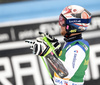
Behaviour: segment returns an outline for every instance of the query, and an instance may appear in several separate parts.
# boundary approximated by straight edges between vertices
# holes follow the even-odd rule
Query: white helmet
[[[59,25],[62,26],[66,26],[66,31],[67,31],[66,35],[69,35],[73,33],[77,33],[82,32],[86,30],[91,21],[91,13],[87,11],[87,10],[80,6],[75,5],[72,5],[65,7],[59,17]]]

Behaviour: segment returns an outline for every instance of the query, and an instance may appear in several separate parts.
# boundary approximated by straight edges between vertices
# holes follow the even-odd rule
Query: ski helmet
[[[67,30],[66,36],[68,36],[73,33],[78,33],[82,32],[86,30],[91,21],[91,13],[84,8],[80,6],[76,5],[72,5],[65,7],[61,13],[59,17],[59,25],[62,26],[66,26],[66,32]]]

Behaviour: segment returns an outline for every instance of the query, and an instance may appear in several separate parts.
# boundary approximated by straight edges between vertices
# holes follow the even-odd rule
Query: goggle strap
[[[66,19],[66,23],[65,21],[66,24],[79,23],[90,23],[91,22],[91,18],[89,19]]]

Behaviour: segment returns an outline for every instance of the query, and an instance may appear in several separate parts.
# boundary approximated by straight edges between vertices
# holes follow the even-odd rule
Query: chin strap
[[[69,37],[71,33],[69,32],[70,28],[69,30],[69,25],[67,25],[65,29],[67,32],[64,36],[64,37],[69,38]]]

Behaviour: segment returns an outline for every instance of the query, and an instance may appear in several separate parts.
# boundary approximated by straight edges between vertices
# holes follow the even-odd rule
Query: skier
[[[84,83],[84,78],[85,72],[87,68],[89,61],[89,43],[85,40],[82,37],[82,32],[84,32],[87,28],[91,20],[91,13],[87,11],[87,10],[80,6],[75,5],[72,5],[65,7],[61,13],[59,17],[59,24],[61,27],[61,35],[64,36],[65,43],[63,49],[61,49],[61,45],[57,39],[56,39],[52,36],[47,33],[44,34],[45,35],[50,43],[53,45],[55,53],[53,53],[48,44],[48,43],[43,40],[43,37],[38,37],[35,42],[31,43],[31,49],[32,49],[34,54],[41,56],[43,56],[46,60],[48,64],[54,72],[54,75],[53,80],[55,85],[83,85]],[[43,36],[43,33],[40,32],[41,36],[42,34]]]

